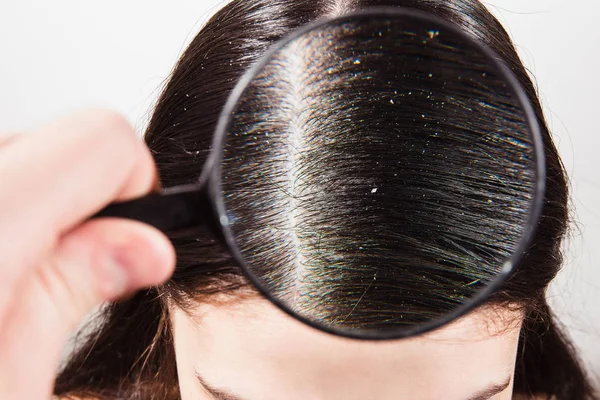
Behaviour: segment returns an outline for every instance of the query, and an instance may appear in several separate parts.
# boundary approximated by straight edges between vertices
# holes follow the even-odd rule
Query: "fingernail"
[[[127,273],[128,267],[125,263],[125,259],[120,250],[114,250],[105,257],[103,265],[104,275],[101,287],[102,294],[108,299],[113,300],[126,294],[131,291],[130,284],[130,278]]]

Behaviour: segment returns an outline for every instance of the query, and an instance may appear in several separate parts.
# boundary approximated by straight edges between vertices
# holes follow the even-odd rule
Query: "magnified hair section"
[[[494,279],[518,248],[532,207],[536,179],[533,144],[524,113],[504,78],[481,51],[449,30],[414,19],[378,17],[359,20],[341,19],[305,33],[274,53],[246,89],[233,116],[224,151],[222,189],[232,232],[247,265],[263,287],[294,311],[311,320],[332,327],[374,329],[412,325],[436,319],[471,299]]]

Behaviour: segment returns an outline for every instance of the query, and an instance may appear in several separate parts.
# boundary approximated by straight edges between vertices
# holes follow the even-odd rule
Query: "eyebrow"
[[[502,392],[508,388],[511,382],[511,378],[510,376],[500,384],[492,384],[470,396],[467,400],[488,400],[493,396]],[[243,398],[231,393],[226,390],[216,388],[207,383],[205,379],[197,372],[195,376],[204,389],[216,400],[244,400]]]
[[[212,396],[214,400],[245,400],[241,397],[233,394],[226,390],[218,389],[207,383],[205,379],[196,371],[195,375],[198,381],[205,391]]]
[[[474,395],[470,396],[467,400],[489,400],[493,396],[502,392],[508,388],[511,382],[511,378],[509,375],[502,383],[496,384],[492,384],[482,390],[478,391]],[[225,399],[228,400],[230,399]]]

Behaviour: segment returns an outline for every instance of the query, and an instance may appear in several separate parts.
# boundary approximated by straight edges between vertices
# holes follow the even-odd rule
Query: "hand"
[[[102,302],[115,299],[141,288],[161,283],[169,277],[174,267],[174,250],[165,235],[149,226],[130,220],[108,218],[86,221],[89,217],[111,202],[129,199],[148,193],[156,186],[157,174],[150,152],[122,117],[106,111],[88,111],[22,135],[0,135],[0,399],[23,400],[50,399],[63,347],[69,334],[89,311]]]

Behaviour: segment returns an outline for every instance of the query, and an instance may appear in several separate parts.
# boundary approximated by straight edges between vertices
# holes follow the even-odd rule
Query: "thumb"
[[[47,398],[50,394],[64,345],[70,332],[77,327],[84,316],[101,302],[116,299],[135,290],[164,282],[172,273],[175,257],[172,246],[161,232],[139,222],[122,219],[108,218],[89,221],[62,237],[54,251],[29,280],[22,283],[20,294],[14,303],[0,333],[0,398],[29,399]]]
[[[93,308],[102,302],[116,299],[133,291],[162,283],[171,275],[175,262],[175,254],[172,246],[164,234],[148,225],[130,220],[114,218],[105,218],[87,222],[62,238],[49,264],[37,271],[51,300],[55,304],[63,326],[70,328],[76,327],[84,316]]]

